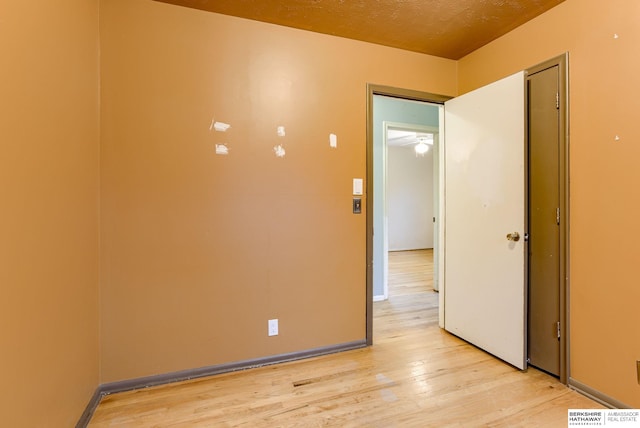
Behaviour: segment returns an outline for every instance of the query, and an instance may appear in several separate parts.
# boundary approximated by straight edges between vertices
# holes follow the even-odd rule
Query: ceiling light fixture
[[[416,154],[418,154],[424,156],[424,155],[427,151],[428,153],[429,147],[425,142],[421,141],[415,146],[415,150]]]
[[[428,142],[432,143],[433,145],[432,141],[429,141],[425,138],[420,138],[419,137],[418,142],[414,148],[417,155],[421,155],[422,156],[429,151],[429,147]]]

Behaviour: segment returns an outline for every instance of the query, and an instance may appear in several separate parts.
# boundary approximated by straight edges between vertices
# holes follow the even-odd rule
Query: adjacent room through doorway
[[[434,279],[434,248],[437,242],[438,180],[439,107],[426,102],[374,94],[373,101],[374,142],[373,169],[374,182],[373,195],[373,217],[374,229],[380,232],[373,235],[373,300],[380,303],[398,297],[399,290],[409,287],[415,293],[418,286],[433,293],[438,284]],[[392,282],[395,288],[392,297],[389,286]]]

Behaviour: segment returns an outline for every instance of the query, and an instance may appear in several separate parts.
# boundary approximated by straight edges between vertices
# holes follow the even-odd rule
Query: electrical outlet
[[[277,336],[278,334],[279,329],[278,324],[278,319],[270,319],[272,320],[268,320],[268,336]]]

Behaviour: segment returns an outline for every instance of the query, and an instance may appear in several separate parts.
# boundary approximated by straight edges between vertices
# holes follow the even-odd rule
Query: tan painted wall
[[[99,80],[98,1],[78,0],[25,2],[2,0],[0,6],[0,288],[0,425],[8,427],[67,427],[74,426],[99,383],[98,321],[99,181]]]
[[[571,377],[630,406],[640,407],[640,386],[637,381],[635,363],[640,357],[640,313],[638,307],[640,292],[637,267],[640,260],[635,238],[639,233],[640,203],[640,169],[636,166],[640,153],[640,123],[637,117],[640,110],[640,86],[637,82],[637,72],[640,68],[638,49],[640,42],[640,2],[625,0],[568,0],[559,6],[459,61],[459,88],[464,92],[567,51],[569,55],[570,85],[570,153],[571,304],[570,313]]]
[[[102,294],[101,303],[102,383],[339,344],[365,339],[365,214],[351,214],[351,178],[365,176],[366,82],[453,95],[456,91],[456,62],[383,47],[142,0],[110,0],[101,2],[102,96]],[[208,131],[212,118],[233,125],[225,134]],[[267,337],[267,319],[280,319],[280,336]],[[228,143],[229,156],[216,156],[214,144]],[[277,159],[272,148],[283,142],[287,156]],[[338,135],[338,149],[329,148],[329,133]],[[276,137],[276,126],[285,126],[286,138]]]
[[[351,179],[365,174],[365,82],[369,82],[453,95],[467,91],[561,53],[570,51],[571,107],[571,377],[632,406],[640,407],[640,390],[635,377],[635,360],[640,358],[639,315],[634,305],[640,298],[634,267],[638,260],[634,245],[640,201],[634,185],[640,180],[635,164],[640,130],[635,119],[640,96],[634,77],[640,58],[634,54],[640,35],[635,19],[640,12],[640,3],[627,1],[570,0],[457,63],[397,50],[139,0],[102,1],[102,189],[102,383],[364,339],[364,216],[350,214]],[[0,299],[1,407],[3,425],[66,426],[74,424],[99,381],[98,334],[98,266],[99,154],[97,2],[68,0],[51,4],[0,2],[0,94],[0,131],[3,153],[0,157],[0,237],[0,279],[4,297]],[[266,319],[274,317],[281,319],[281,335],[267,338]],[[233,124],[225,135],[207,130],[212,118]],[[230,156],[215,156],[214,143],[229,143]],[[276,159],[271,148],[282,141],[288,151],[284,159]],[[338,134],[338,150],[328,148],[328,133]],[[287,127],[284,141],[274,135],[278,124]]]

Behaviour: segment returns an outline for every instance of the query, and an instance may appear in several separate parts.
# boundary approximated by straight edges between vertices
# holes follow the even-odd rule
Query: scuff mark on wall
[[[226,123],[220,122],[216,122],[213,118],[209,130],[214,130],[218,132],[226,132],[231,126],[232,125]]]
[[[216,144],[215,147],[217,156],[218,155],[228,155],[229,151],[228,147],[224,144]]]
[[[211,131],[222,132],[226,132],[231,126],[231,125],[223,122],[215,121],[215,119],[212,119],[209,129]],[[229,155],[229,149],[225,142],[221,144],[215,144],[215,153],[218,155]]]
[[[281,158],[285,156],[286,152],[283,146],[282,145],[278,145],[273,148],[273,149],[276,156]]]

